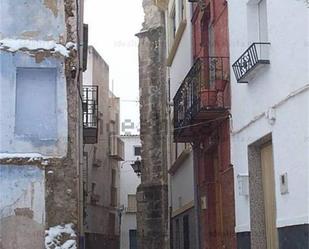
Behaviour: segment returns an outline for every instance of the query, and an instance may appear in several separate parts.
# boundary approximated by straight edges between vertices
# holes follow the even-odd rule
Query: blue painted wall
[[[63,0],[54,0],[50,1],[46,0],[0,0],[0,39],[8,38],[13,39],[49,40],[54,40],[58,42],[65,39],[65,17]]]
[[[35,58],[21,52],[13,53],[0,51],[0,111],[1,115],[0,124],[0,153],[39,153],[45,156],[56,157],[62,157],[66,155],[67,149],[68,124],[67,119],[67,101],[66,82],[64,72],[64,59],[60,57],[56,58],[52,57],[45,58],[43,61],[37,62]],[[51,93],[37,86],[33,93],[33,99],[29,100],[29,103],[24,106],[25,110],[29,111],[30,108],[36,109],[36,105],[43,113],[46,109],[46,119],[43,119],[44,115],[41,114],[42,120],[33,118],[28,120],[27,126],[33,125],[34,129],[42,129],[42,125],[49,124],[55,126],[55,129],[46,129],[45,133],[49,131],[51,134],[44,134],[44,136],[38,137],[24,136],[16,131],[16,126],[27,125],[18,123],[23,121],[16,116],[18,114],[16,104],[17,103],[16,96],[17,91],[16,87],[17,71],[18,68],[29,69],[53,69],[56,76],[55,83],[56,97],[55,101],[51,101],[50,106],[46,102],[43,109],[42,98],[35,97],[39,95],[45,95],[46,99]],[[54,109],[56,120],[50,120],[49,123],[47,114],[50,114],[50,109]],[[30,80],[26,79],[28,84],[32,84]],[[43,131],[37,133],[41,134]],[[24,79],[18,79],[21,81]]]

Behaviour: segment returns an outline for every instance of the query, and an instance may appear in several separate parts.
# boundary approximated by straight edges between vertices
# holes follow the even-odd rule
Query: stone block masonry
[[[166,117],[167,107],[166,93],[165,34],[165,26],[164,13],[159,10],[154,4],[152,0],[144,0],[143,4],[145,15],[145,20],[142,31],[137,35],[140,39],[139,44],[139,59],[140,91],[141,135],[142,151],[141,155],[142,159],[141,179],[141,183],[137,190],[137,223],[138,249],[164,249],[168,247],[168,210],[167,163],[167,157],[166,153],[167,149],[166,133],[167,129]]]

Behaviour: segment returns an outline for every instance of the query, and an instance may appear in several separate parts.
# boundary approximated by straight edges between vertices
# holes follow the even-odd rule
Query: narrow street
[[[309,0],[148,0],[115,1],[99,0],[0,0],[0,249],[309,249]]]

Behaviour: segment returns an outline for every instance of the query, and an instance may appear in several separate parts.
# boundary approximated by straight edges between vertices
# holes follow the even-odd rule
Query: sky
[[[135,34],[139,32],[141,29],[144,16],[142,6],[142,0],[89,0],[85,0],[85,13],[84,22],[89,25],[89,45],[93,45],[103,58],[109,64],[110,74],[110,89],[114,92],[116,96],[121,98],[121,123],[126,119],[132,119],[136,127],[139,126],[139,106],[138,102],[139,97],[138,64],[138,40]]]

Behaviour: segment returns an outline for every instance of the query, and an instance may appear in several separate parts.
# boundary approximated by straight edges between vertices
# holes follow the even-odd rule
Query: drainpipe
[[[173,144],[172,137],[172,127],[173,127],[171,118],[172,112],[171,106],[170,87],[170,70],[171,69],[167,68],[167,80],[168,84],[167,85],[167,89],[166,89],[168,94],[167,99],[167,116],[168,114],[167,121],[167,156],[167,169],[170,169],[172,162],[172,142]],[[169,173],[167,173],[168,181],[168,232],[167,230],[168,234],[169,243],[167,243],[167,248],[171,248],[172,242],[171,237],[172,237],[171,233],[172,221],[172,194],[171,177]]]
[[[195,219],[195,225],[196,233],[195,231],[196,237],[196,249],[200,249],[201,247],[200,223],[200,215],[199,217],[200,211],[199,191],[198,186],[198,167],[199,165],[198,156],[197,154],[199,149],[199,145],[195,145],[194,143],[193,148],[193,160],[194,180],[194,193]]]

